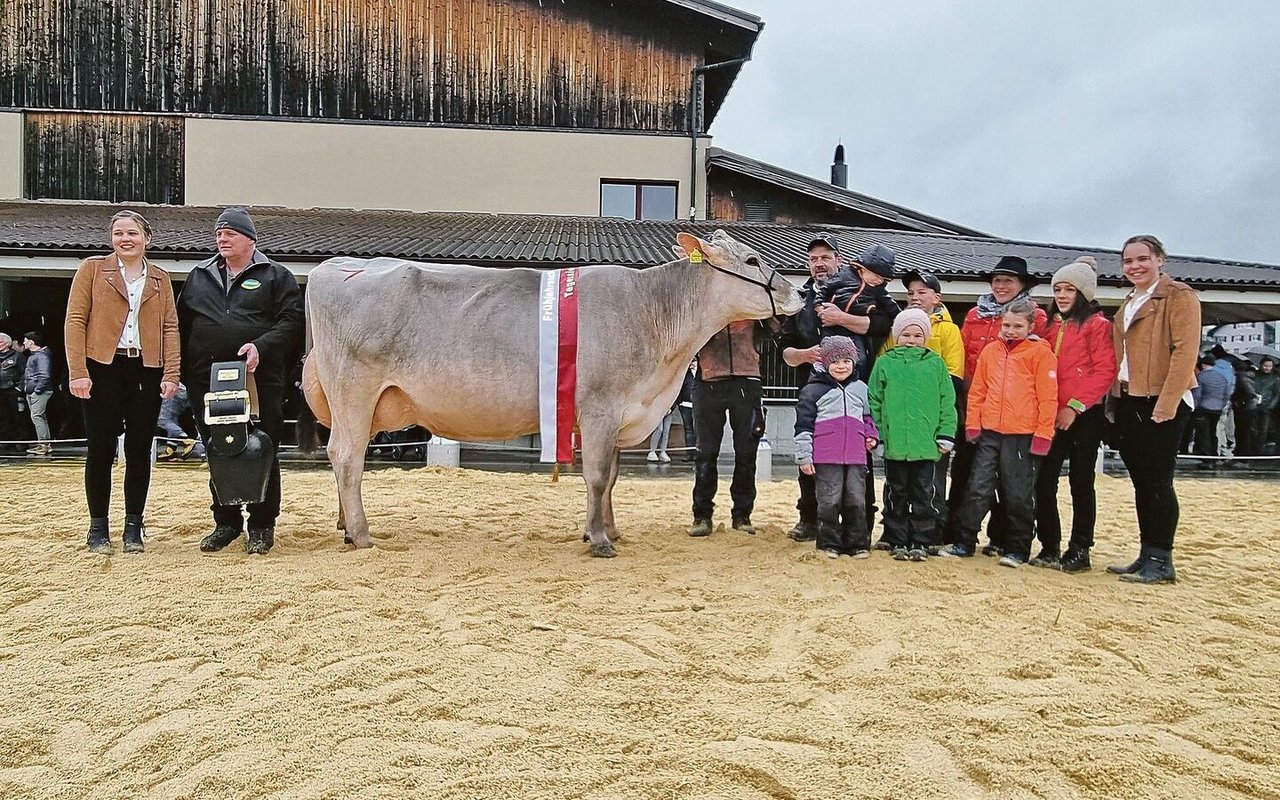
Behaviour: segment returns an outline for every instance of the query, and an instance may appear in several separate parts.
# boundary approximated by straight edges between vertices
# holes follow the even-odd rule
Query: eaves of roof
[[[1037,279],[1048,280],[1059,267],[1081,255],[1091,255],[1098,261],[1101,284],[1121,285],[1118,250],[992,238],[818,225],[790,225],[712,221],[629,221],[608,218],[543,215],[510,215],[449,212],[359,211],[336,209],[293,209],[258,207],[252,209],[263,252],[286,261],[319,261],[335,255],[362,257],[386,256],[433,262],[545,268],[598,264],[618,264],[642,268],[670,261],[670,246],[679,230],[707,236],[718,227],[756,250],[765,261],[791,274],[806,273],[806,246],[818,232],[834,233],[844,254],[855,254],[875,242],[895,249],[899,270],[918,269],[934,272],[941,280],[982,279],[1002,254],[1022,256]],[[48,255],[80,256],[109,251],[108,221],[118,204],[56,201],[0,201],[0,252],[11,256]],[[157,257],[189,258],[211,254],[217,207],[136,206],[157,231],[151,249]],[[1198,288],[1280,289],[1280,266],[1200,257],[1170,255],[1165,268],[1174,277]]]
[[[758,34],[765,24],[759,17],[729,6],[709,0],[666,0],[671,4],[689,9],[698,13],[726,23],[737,25],[754,34]]]
[[[710,147],[707,153],[707,165],[727,170],[795,192],[909,227],[920,232],[969,235],[983,237],[985,233],[834,185],[823,181],[717,147]]]

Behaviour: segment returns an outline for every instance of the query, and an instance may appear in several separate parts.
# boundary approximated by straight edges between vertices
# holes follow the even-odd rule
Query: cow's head
[[[677,233],[677,244],[673,249],[677,255],[697,261],[741,280],[744,309],[764,317],[774,314],[793,315],[803,307],[803,299],[793,284],[772,269],[754,249],[735,240],[718,228],[708,241],[684,232]]]

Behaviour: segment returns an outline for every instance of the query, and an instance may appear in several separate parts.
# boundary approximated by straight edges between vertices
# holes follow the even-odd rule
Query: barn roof
[[[834,232],[846,253],[855,253],[875,241],[895,249],[900,269],[916,268],[931,271],[943,279],[980,279],[1002,254],[1022,255],[1035,275],[1047,281],[1058,267],[1083,254],[1097,258],[1102,285],[1120,285],[1119,250],[993,238],[830,226],[704,221],[628,221],[610,218],[539,215],[508,215],[444,212],[358,211],[335,209],[301,210],[259,207],[252,209],[264,252],[285,260],[318,261],[333,255],[402,257],[416,260],[500,266],[552,267],[609,263],[643,267],[670,261],[670,246],[678,230],[707,235],[718,227],[757,250],[769,263],[796,274],[805,272],[805,247],[817,231]],[[0,201],[0,253],[12,255],[84,255],[108,251],[107,221],[118,205],[88,202],[39,201]],[[151,252],[158,257],[186,258],[210,254],[217,208],[184,206],[138,206],[157,231]],[[1197,288],[1280,289],[1280,266],[1174,254],[1166,261],[1167,272]]]
[[[710,147],[707,152],[708,168],[719,168],[790,191],[845,208],[857,211],[922,232],[959,234],[983,237],[983,232],[925,214],[767,163],[717,147]]]

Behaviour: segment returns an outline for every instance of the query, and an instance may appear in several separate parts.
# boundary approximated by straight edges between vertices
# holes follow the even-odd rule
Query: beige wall
[[[17,199],[22,197],[23,171],[22,157],[23,147],[23,115],[19,112],[0,112],[0,199]]]
[[[190,205],[248,204],[308,208],[315,207],[576,215],[598,215],[600,178],[678,181],[678,216],[687,217],[691,146],[687,138],[672,136],[419,127],[408,126],[188,118],[186,130],[186,203]],[[698,186],[705,184],[705,138],[699,146]]]

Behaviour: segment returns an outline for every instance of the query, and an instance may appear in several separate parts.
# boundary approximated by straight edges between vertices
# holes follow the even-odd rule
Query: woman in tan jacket
[[[1141,551],[1132,564],[1107,567],[1109,572],[1121,574],[1121,580],[1143,583],[1173,583],[1176,577],[1171,554],[1179,516],[1179,506],[1173,480],[1177,451],[1192,409],[1191,389],[1196,386],[1195,372],[1201,336],[1201,310],[1195,291],[1162,272],[1166,254],[1161,242],[1152,235],[1130,237],[1122,249],[1123,274],[1135,287],[1118,309],[1113,324],[1113,341],[1119,369],[1113,396],[1115,440],[1134,487]]]
[[[151,240],[151,227],[140,214],[122,210],[111,219],[112,255],[86,258],[73,278],[65,324],[65,337],[71,394],[82,400],[88,449],[85,471],[85,489],[90,518],[87,544],[93,553],[112,554],[108,522],[111,488],[111,470],[118,436],[125,434],[125,513],[123,544],[125,552],[143,552],[143,514],[151,477],[151,449],[161,401],[176,394],[179,380],[179,338],[175,301],[169,274],[146,259],[146,249]]]

